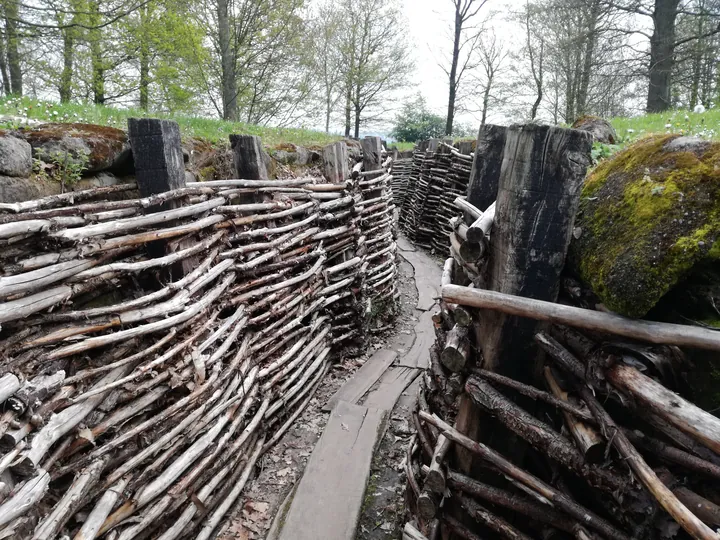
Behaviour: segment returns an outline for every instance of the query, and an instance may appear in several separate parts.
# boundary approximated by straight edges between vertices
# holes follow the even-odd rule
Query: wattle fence
[[[124,540],[154,534],[158,538],[210,537],[237,501],[259,457],[278,440],[309,403],[337,352],[348,344],[363,345],[373,315],[391,313],[397,296],[391,165],[374,137],[363,141],[364,159],[350,171],[344,142],[328,147],[327,179],[309,177],[274,180],[266,177],[262,147],[256,137],[232,137],[239,179],[185,183],[178,126],[168,121],[142,120],[129,124],[138,182],[0,206],[0,324],[0,537],[94,539],[113,529]]]

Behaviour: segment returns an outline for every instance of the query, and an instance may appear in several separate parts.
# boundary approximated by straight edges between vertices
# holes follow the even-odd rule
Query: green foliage
[[[36,175],[44,179],[55,181],[66,187],[69,187],[75,184],[82,178],[82,174],[87,165],[89,158],[88,154],[83,153],[76,156],[71,155],[67,152],[55,152],[41,156],[43,159],[33,159],[33,168]]]
[[[291,143],[307,147],[323,146],[341,139],[341,137],[312,130],[261,126],[239,122],[229,122],[218,119],[195,117],[169,113],[151,113],[133,108],[121,109],[98,105],[73,103],[61,104],[26,98],[8,98],[0,100],[0,115],[9,115],[48,122],[86,123],[117,127],[122,129],[126,128],[128,118],[147,117],[171,119],[177,121],[184,136],[206,139],[213,142],[227,142],[229,134],[247,134],[260,136],[266,146],[272,146],[284,143]],[[17,128],[17,120],[0,121],[0,128]]]
[[[612,157],[616,153],[622,149],[622,146],[617,144],[610,144],[595,142],[592,149],[591,154],[592,159],[593,163],[597,163],[602,160]]]
[[[710,140],[720,140],[720,108],[707,109],[704,113],[696,113],[685,110],[676,110],[655,114],[649,114],[632,117],[618,117],[609,120],[615,129],[622,144],[628,144],[652,134],[677,134],[701,137]]]
[[[400,141],[407,142],[416,142],[431,138],[442,137],[445,132],[445,118],[430,111],[423,96],[419,95],[411,101],[405,103],[396,118],[394,127],[390,135]]]

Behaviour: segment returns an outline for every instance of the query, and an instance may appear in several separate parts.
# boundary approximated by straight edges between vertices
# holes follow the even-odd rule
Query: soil
[[[334,394],[377,349],[384,347],[396,350],[400,355],[409,350],[414,340],[414,327],[421,312],[415,310],[418,295],[411,265],[401,260],[398,284],[401,293],[398,313],[393,326],[382,333],[374,335],[366,349],[358,356],[345,355],[339,359],[325,378],[306,410],[276,445],[260,459],[258,476],[249,483],[241,500],[224,524],[216,538],[223,540],[250,540],[266,538],[276,515],[292,498],[292,492],[302,475],[308,460],[328,421],[329,413],[323,412],[322,407]],[[402,472],[404,448],[410,437],[412,404],[417,388],[414,383],[404,392],[392,413],[387,431],[375,456],[357,537],[361,540],[398,538],[403,516],[405,476]]]

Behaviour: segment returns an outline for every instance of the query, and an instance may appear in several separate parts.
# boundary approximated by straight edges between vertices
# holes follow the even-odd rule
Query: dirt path
[[[418,299],[418,292],[415,286],[413,265],[402,259],[398,284],[401,292],[398,315],[392,328],[373,337],[367,350],[355,358],[345,358],[335,365],[323,382],[307,409],[277,444],[261,459],[259,475],[250,483],[240,504],[233,512],[216,538],[227,540],[246,540],[266,538],[274,517],[301,477],[310,456],[329,418],[329,413],[323,412],[322,407],[340,387],[377,349],[384,348],[395,350],[399,357],[410,352],[415,341],[415,329],[420,312],[415,309]],[[377,453],[357,538],[397,538],[397,528],[402,516],[404,477],[400,478],[401,449],[409,432],[408,420],[411,398],[415,396],[416,387],[411,384],[401,397],[391,416],[389,427]]]

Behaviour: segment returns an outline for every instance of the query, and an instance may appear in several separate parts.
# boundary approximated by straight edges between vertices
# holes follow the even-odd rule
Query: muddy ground
[[[260,473],[248,486],[240,503],[233,511],[217,536],[220,540],[259,540],[267,537],[276,513],[286,499],[291,500],[291,492],[302,476],[306,464],[325,426],[330,414],[321,410],[323,405],[358,368],[379,348],[386,347],[397,351],[399,356],[411,348],[414,340],[414,327],[421,312],[415,310],[418,295],[413,276],[412,265],[401,259],[398,283],[401,294],[398,314],[392,327],[372,337],[367,349],[356,356],[346,355],[337,362],[326,377],[305,411],[277,444],[263,456],[259,463]],[[413,384],[403,393],[390,418],[388,428],[375,456],[357,537],[361,540],[399,539],[403,514],[405,477],[402,471],[405,446],[410,436],[411,409],[417,386]]]

